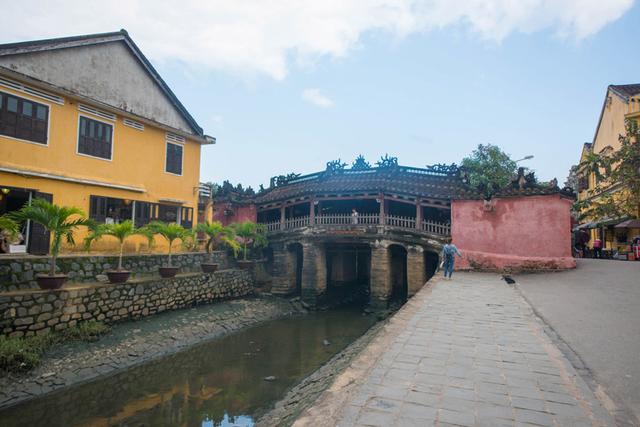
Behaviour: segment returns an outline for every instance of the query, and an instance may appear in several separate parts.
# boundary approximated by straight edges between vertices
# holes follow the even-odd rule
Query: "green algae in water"
[[[2,427],[25,426],[103,427],[110,426],[170,426],[207,427],[250,426],[292,387],[364,333],[375,321],[372,316],[364,316],[356,309],[344,309],[271,321],[223,338],[211,341],[171,356],[83,385],[64,389],[51,395],[36,399],[0,412]],[[270,382],[263,379],[272,376],[276,379]]]

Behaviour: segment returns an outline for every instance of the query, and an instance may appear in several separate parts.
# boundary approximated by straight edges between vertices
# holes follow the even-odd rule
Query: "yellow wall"
[[[78,104],[74,99],[65,98],[65,105],[60,105],[2,87],[1,91],[47,105],[50,109],[48,146],[13,139],[0,135],[0,166],[123,185],[144,188],[143,193],[95,186],[78,184],[49,179],[26,177],[0,171],[0,185],[34,189],[53,194],[54,203],[79,207],[89,214],[89,196],[94,195],[160,203],[160,199],[174,199],[186,202],[181,206],[193,208],[193,224],[197,222],[197,204],[201,145],[197,141],[186,139],[183,150],[183,176],[165,173],[165,147],[166,131],[146,124],[143,132],[125,125],[121,115],[113,122],[78,111]],[[103,160],[76,154],[77,148],[79,114],[113,124],[113,147],[112,160]],[[95,247],[99,249],[109,249],[115,246],[106,239]],[[163,250],[167,245],[158,237],[156,250]],[[138,239],[143,249],[147,246],[145,239]],[[128,249],[141,246],[130,244]],[[80,238],[85,233],[78,233]]]

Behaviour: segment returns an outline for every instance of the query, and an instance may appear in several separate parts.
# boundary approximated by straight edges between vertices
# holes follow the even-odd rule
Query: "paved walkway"
[[[592,259],[578,259],[578,269],[563,272],[520,275],[516,277],[518,287],[539,314],[570,347],[580,360],[572,359],[573,366],[579,366],[582,362],[589,371],[585,375],[592,375],[600,386],[598,392],[607,394],[612,400],[618,425],[640,426],[640,309],[640,262]],[[562,347],[565,354],[566,347]]]
[[[518,291],[501,280],[496,274],[456,273],[453,281],[438,281],[430,288],[423,289],[396,314],[386,328],[321,397],[318,401],[297,420],[295,426],[492,426],[614,426],[613,421],[569,363],[544,333],[541,324]]]

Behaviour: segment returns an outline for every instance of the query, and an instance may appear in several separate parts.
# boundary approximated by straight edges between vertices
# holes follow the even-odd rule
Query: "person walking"
[[[594,258],[602,258],[602,243],[601,239],[597,238],[593,241]]]
[[[444,277],[450,280],[454,269],[455,260],[454,256],[462,257],[462,256],[456,246],[453,244],[451,239],[449,238],[447,242],[443,247],[442,254],[444,270]]]

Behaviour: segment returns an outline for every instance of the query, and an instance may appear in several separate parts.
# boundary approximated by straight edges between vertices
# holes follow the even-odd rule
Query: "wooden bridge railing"
[[[316,215],[312,225],[310,216],[302,216],[285,219],[283,223],[279,221],[274,221],[265,223],[268,232],[274,232],[284,230],[290,230],[312,226],[345,226],[343,227],[358,225],[385,225],[391,227],[405,229],[418,230],[426,233],[444,236],[450,236],[450,225],[446,223],[441,223],[427,220],[423,220],[419,228],[416,225],[416,219],[411,217],[396,216],[390,215],[385,216],[384,224],[382,223],[380,215],[375,213],[371,214],[365,213],[361,213],[355,217],[350,214],[340,214]]]

